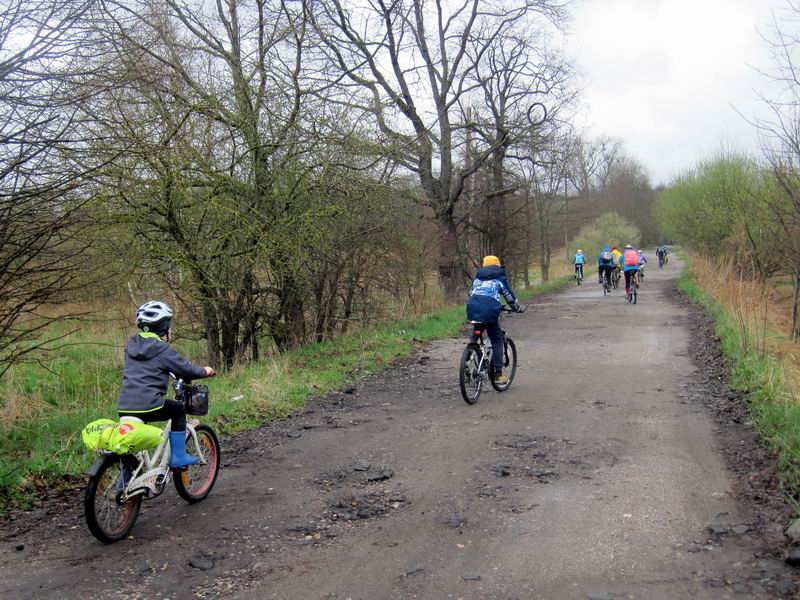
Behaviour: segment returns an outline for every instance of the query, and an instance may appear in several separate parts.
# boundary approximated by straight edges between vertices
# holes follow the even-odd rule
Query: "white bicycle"
[[[174,484],[179,495],[188,502],[193,503],[206,498],[216,482],[221,458],[219,442],[213,429],[193,418],[187,423],[186,452],[199,458],[198,464],[181,470],[170,468],[169,421],[164,430],[160,442],[152,454],[147,451],[121,455],[103,450],[88,471],[89,479],[85,494],[85,515],[89,529],[98,540],[108,544],[124,539],[133,527],[140,512],[142,500],[158,497],[164,490],[171,470]],[[197,387],[177,379],[174,385],[177,399],[188,405]],[[125,416],[121,420],[142,421],[135,417]]]

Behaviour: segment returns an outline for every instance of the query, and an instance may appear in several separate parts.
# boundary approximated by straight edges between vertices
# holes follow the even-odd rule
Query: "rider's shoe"
[[[169,434],[170,440],[170,448],[171,452],[169,464],[170,468],[177,469],[182,469],[197,464],[199,461],[198,457],[187,455],[185,447],[186,431],[174,432],[174,431]]]
[[[502,385],[508,383],[509,380],[507,374],[503,372],[500,373],[495,376],[495,383]]]

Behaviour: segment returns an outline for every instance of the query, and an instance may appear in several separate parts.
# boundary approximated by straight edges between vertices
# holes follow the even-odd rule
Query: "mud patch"
[[[328,508],[324,514],[325,518],[335,522],[341,522],[356,521],[383,517],[396,510],[405,504],[405,498],[395,491],[385,490],[379,490],[360,494],[348,494],[332,499],[328,504]]]

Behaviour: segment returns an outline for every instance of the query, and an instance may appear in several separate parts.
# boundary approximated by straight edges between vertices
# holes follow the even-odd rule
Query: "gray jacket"
[[[194,380],[207,377],[206,368],[190,363],[169,345],[153,334],[140,333],[134,335],[128,340],[125,351],[125,361],[122,386],[118,401],[118,411],[129,413],[148,412],[161,408],[165,402],[164,396],[168,389],[170,372],[185,380]]]

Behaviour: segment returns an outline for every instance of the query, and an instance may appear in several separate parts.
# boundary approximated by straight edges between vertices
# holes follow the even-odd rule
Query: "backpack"
[[[626,250],[624,253],[624,266],[638,266],[639,262],[639,258],[637,252],[634,250]]]
[[[609,251],[605,251],[601,254],[601,258],[602,262],[606,263],[611,262],[613,261],[613,257],[611,253]]]

